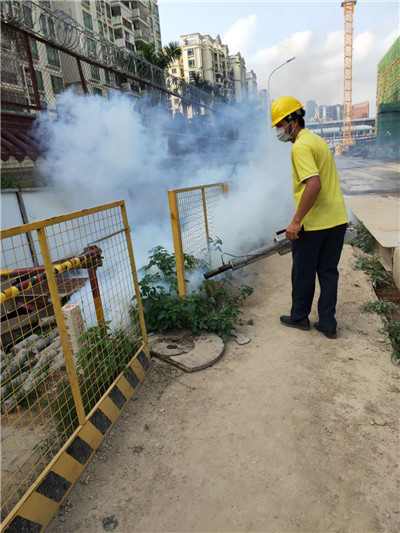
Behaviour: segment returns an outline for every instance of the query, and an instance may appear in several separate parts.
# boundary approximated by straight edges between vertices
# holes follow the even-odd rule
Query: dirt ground
[[[380,333],[382,321],[378,315],[360,313],[361,304],[375,297],[365,273],[353,270],[354,250],[346,245],[340,267],[341,275],[338,307],[339,339],[329,340],[315,330],[304,332],[281,327],[278,316],[290,312],[290,255],[272,257],[252,266],[252,278],[244,280],[256,288],[245,309],[244,329],[253,340],[243,347],[229,340],[223,357],[215,366],[194,374],[186,374],[157,360],[136,398],[129,405],[48,530],[52,533],[93,533],[108,530],[123,532],[258,532],[281,533],[304,532],[394,533],[400,531],[399,450],[400,373],[391,363]],[[310,319],[317,320],[315,308]]]

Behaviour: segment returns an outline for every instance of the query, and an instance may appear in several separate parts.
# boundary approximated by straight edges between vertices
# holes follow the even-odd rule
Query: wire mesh
[[[216,240],[215,230],[214,217],[217,206],[224,194],[224,184],[214,184],[209,186],[202,186],[195,188],[178,190],[176,193],[181,233],[182,245],[184,254],[188,254],[194,256],[197,260],[208,261],[208,248],[210,244],[210,240]]]
[[[210,252],[217,238],[215,224],[215,216],[218,205],[228,189],[226,182],[169,191],[169,199],[172,229],[174,243],[176,267],[179,295],[186,294],[185,256],[190,255],[196,260],[198,265],[211,267],[212,256]]]
[[[136,293],[127,235],[121,203],[97,208],[91,212],[57,217],[54,222],[44,221],[20,227],[17,231],[6,230],[2,231],[1,312],[1,398],[2,420],[1,442],[2,477],[1,481],[2,519],[6,517],[80,424],[79,408],[83,408],[85,418],[142,346],[145,333],[141,328],[139,311],[140,299]],[[74,395],[74,385],[71,379],[71,364],[79,387],[79,396]],[[42,266],[48,253],[52,263],[50,270]],[[52,294],[51,276],[55,276],[56,295]],[[57,309],[61,309],[62,321],[57,318]],[[31,238],[29,247],[27,236],[29,226]]]

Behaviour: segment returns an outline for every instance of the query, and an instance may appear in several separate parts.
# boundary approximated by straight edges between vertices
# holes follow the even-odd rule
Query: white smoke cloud
[[[206,128],[198,125],[194,135],[175,128],[173,119],[160,107],[145,106],[145,100],[138,101],[120,94],[108,100],[95,96],[80,96],[68,91],[60,97],[57,119],[44,113],[39,119],[37,134],[46,147],[46,164],[42,169],[52,186],[56,198],[63,197],[63,207],[69,212],[122,199],[126,202],[137,268],[148,262],[148,251],[159,244],[173,251],[167,191],[171,189],[233,180],[227,198],[221,202],[215,212],[212,238],[222,238],[224,251],[238,254],[271,240],[275,231],[285,227],[292,213],[290,157],[290,147],[278,142],[260,112],[249,109],[247,113],[253,112],[253,118],[235,122],[239,141],[228,140],[232,121],[218,114],[215,126]],[[116,302],[112,284],[122,284],[111,241],[104,240],[99,244],[103,250],[104,264],[98,271],[106,318],[112,320],[113,328],[128,325],[129,319],[125,311],[129,304],[129,295]],[[191,148],[190,153],[175,158],[170,142],[182,142]],[[86,287],[73,296],[73,302],[90,301],[90,286]],[[88,325],[95,323],[95,313],[92,307],[85,312]],[[194,285],[200,283],[201,277],[197,274],[192,281]],[[77,246],[81,248],[88,244],[81,241]],[[127,262],[127,257],[120,256],[119,261]],[[175,130],[178,135],[167,135]]]

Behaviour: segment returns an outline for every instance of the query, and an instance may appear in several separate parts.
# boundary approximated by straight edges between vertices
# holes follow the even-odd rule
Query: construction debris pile
[[[10,348],[8,352],[1,351],[1,412],[7,412],[13,409],[20,400],[32,392],[50,373],[65,368],[65,364],[58,330],[55,326],[56,322],[55,316],[40,319],[38,326],[44,332],[41,336],[35,332]]]

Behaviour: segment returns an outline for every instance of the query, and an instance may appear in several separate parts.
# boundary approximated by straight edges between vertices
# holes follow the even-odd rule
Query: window
[[[88,37],[86,39],[88,53],[95,54],[96,54],[96,44],[94,40]]]
[[[51,1],[47,0],[40,0],[39,3],[40,6],[46,9],[51,9]]]
[[[33,28],[33,21],[32,14],[32,10],[30,7],[23,5],[23,14],[25,25],[26,25],[30,28]]]
[[[107,83],[111,85],[114,85],[114,74],[109,72],[110,71],[104,70],[106,84]]]
[[[55,38],[55,26],[54,21],[53,19],[49,19],[48,22],[50,36],[53,38]]]
[[[177,74],[177,69],[175,68],[172,69],[172,74]]]
[[[94,95],[98,95],[102,96],[103,94],[101,89],[96,87],[94,87],[92,88],[92,92]]]
[[[32,59],[38,61],[39,59],[39,55],[38,50],[37,43],[35,40],[31,39],[29,39],[31,53],[32,55]]]
[[[125,31],[124,34],[125,40],[130,41],[130,35],[129,33]]]
[[[188,63],[189,68],[194,68],[195,66],[195,60],[189,60]]]
[[[108,27],[108,32],[110,41],[113,42],[114,42],[114,33],[112,28],[110,27]]]
[[[99,13],[101,13],[101,7],[100,2],[99,0],[95,0],[96,11]]]
[[[112,16],[121,16],[121,10],[120,6],[115,6],[114,8],[114,6],[111,8],[112,12]]]
[[[115,39],[122,39],[123,35],[122,34],[122,29],[115,29],[114,32]]]
[[[42,72],[37,70],[34,70],[35,75],[38,87],[38,90],[43,92],[44,91],[44,87],[43,80]]]
[[[193,56],[194,54],[194,50],[193,48],[189,48],[187,51],[187,55],[189,56]]]
[[[84,12],[83,13],[83,19],[85,28],[89,29],[89,30],[93,31],[93,23],[92,18],[88,13]]]
[[[48,34],[47,18],[45,14],[41,14],[40,19],[40,25],[43,35],[47,36]]]
[[[51,75],[51,79],[52,87],[54,93],[57,94],[63,91],[64,87],[63,84],[63,80],[61,77],[53,75]]]
[[[98,32],[102,35],[104,36],[104,32],[103,25],[99,20],[97,21],[98,27]]]
[[[189,79],[195,78],[194,77],[195,73],[194,71],[190,71],[189,74]]]
[[[87,6],[90,7],[90,0],[82,0],[82,3]]]
[[[111,12],[111,8],[109,4],[107,3],[105,3],[106,14],[107,18],[111,19],[112,15]]]
[[[96,80],[100,81],[100,72],[99,67],[98,67],[94,65],[90,65],[91,73],[91,78]]]
[[[46,46],[46,50],[47,54],[48,62],[51,66],[60,67],[60,62],[59,55],[57,50],[47,45]]]

